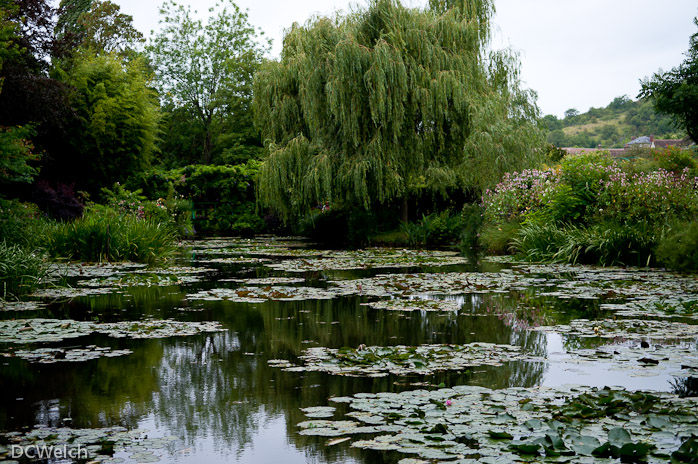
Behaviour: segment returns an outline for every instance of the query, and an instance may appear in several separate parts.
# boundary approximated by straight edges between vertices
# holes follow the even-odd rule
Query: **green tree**
[[[193,18],[190,8],[168,1],[161,8],[161,28],[147,48],[156,72],[157,79],[155,83],[165,107],[175,110],[183,107],[191,117],[191,121],[197,125],[203,139],[200,145],[200,160],[206,163],[212,162],[212,154],[231,118],[242,117],[249,107],[251,96],[252,78],[268,46],[258,41],[261,35],[249,24],[247,14],[230,0],[221,8],[209,10],[210,14],[207,24]]]
[[[655,73],[651,78],[647,78],[641,81],[641,90],[638,96],[642,98],[651,98],[657,111],[671,116],[678,125],[683,128],[694,141],[698,140],[698,32],[692,35],[689,40],[689,49],[686,54],[686,60],[678,66],[669,71]],[[698,16],[693,21],[698,27]]]
[[[19,10],[13,0],[0,0],[0,72],[2,72],[3,64],[7,61],[17,57],[20,53],[19,47],[15,40],[17,36],[18,28],[17,24],[10,20],[12,14]],[[4,78],[0,73],[0,91],[2,93],[2,85]]]
[[[296,24],[287,32],[280,62],[266,62],[255,78],[255,115],[269,150],[259,177],[259,200],[279,212],[286,221],[305,213],[309,208],[326,202],[364,208],[395,201],[402,203],[402,219],[406,219],[407,197],[432,193],[444,194],[463,189],[477,190],[492,184],[505,172],[520,168],[535,159],[535,149],[543,144],[537,124],[538,113],[533,94],[519,89],[517,58],[506,52],[488,53],[489,27],[493,6],[489,0],[433,2],[429,9],[410,9],[393,0],[376,0],[366,9],[341,18],[315,18],[303,26]]]
[[[25,126],[23,127],[0,127],[0,188],[6,187],[12,184],[20,182],[25,183],[31,182],[38,171],[30,162],[38,160],[39,156],[33,152],[34,148],[30,140],[34,133],[32,126]]]
[[[73,66],[66,72],[62,72],[62,79],[74,89],[72,104],[79,117],[80,123],[73,131],[71,143],[78,156],[76,163],[82,179],[77,179],[81,185],[92,191],[97,191],[100,186],[110,185],[117,181],[124,181],[127,177],[148,168],[154,148],[159,117],[159,107],[156,94],[149,86],[150,77],[142,57],[127,61],[113,54],[99,56],[84,54],[74,60]]]
[[[107,0],[93,2],[89,10],[81,14],[77,19],[77,23],[83,35],[80,45],[97,53],[112,53],[127,54],[133,51],[135,45],[144,42],[143,35],[131,25],[133,20],[132,16],[121,13],[119,5]]]

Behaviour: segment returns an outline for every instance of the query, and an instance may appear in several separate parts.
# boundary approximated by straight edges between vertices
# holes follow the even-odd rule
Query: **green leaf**
[[[608,439],[610,444],[619,448],[628,443],[632,443],[632,439],[630,433],[626,430],[620,427],[616,427],[609,430],[608,435]]]
[[[502,431],[493,430],[489,430],[488,433],[490,437],[490,438],[497,439],[513,439],[513,435],[509,434],[508,432]]]

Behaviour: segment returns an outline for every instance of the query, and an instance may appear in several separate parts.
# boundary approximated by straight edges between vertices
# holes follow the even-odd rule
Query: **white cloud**
[[[521,53],[522,80],[539,95],[539,105],[544,113],[561,116],[566,109],[574,107],[583,112],[589,108],[605,106],[617,96],[627,94],[634,99],[639,90],[639,80],[656,72],[659,68],[668,69],[679,64],[688,46],[688,37],[697,31],[692,21],[698,13],[695,0],[672,0],[661,2],[654,0],[587,0],[583,2],[566,0],[495,0],[497,12],[494,21],[497,27],[493,45],[497,48],[509,46]],[[345,0],[238,0],[238,6],[249,11],[250,22],[274,40],[272,55],[278,57],[281,49],[283,32],[295,22],[303,23],[313,15],[329,15],[338,10],[346,11],[358,3]],[[157,28],[159,2],[151,0],[113,0],[134,17],[134,25],[146,34]],[[181,0],[189,3],[203,15],[216,0]],[[413,6],[426,4],[426,0],[411,0],[403,3]]]

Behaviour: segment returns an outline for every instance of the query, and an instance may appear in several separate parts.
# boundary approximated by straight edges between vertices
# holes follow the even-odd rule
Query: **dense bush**
[[[521,226],[520,222],[514,221],[509,222],[504,222],[499,224],[489,223],[484,224],[480,232],[479,244],[486,253],[497,255],[501,255],[510,253],[512,248],[513,240],[517,235]]]
[[[46,222],[43,218],[42,214],[36,205],[31,203],[23,203],[16,200],[7,200],[0,198],[0,238],[9,245],[18,245],[22,247],[31,249],[36,248],[40,245],[41,230]]]
[[[256,213],[255,192],[255,182],[261,163],[251,159],[246,164],[234,165],[192,165],[167,171],[155,170],[130,180],[126,187],[135,191],[140,191],[149,198],[182,198],[191,202],[191,208],[196,212],[192,223],[197,231],[206,234],[239,234],[246,235],[265,232],[265,221]]]
[[[597,263],[604,265],[620,264],[648,265],[657,261],[678,269],[689,269],[691,264],[683,263],[678,255],[674,256],[667,238],[662,239],[664,230],[672,223],[678,221],[695,221],[698,217],[698,178],[690,175],[690,162],[684,162],[687,155],[677,150],[665,150],[660,153],[665,158],[638,162],[614,161],[600,153],[564,158],[559,167],[540,171],[527,171],[509,174],[491,191],[486,191],[482,201],[485,222],[479,241],[490,252],[501,253],[511,249],[531,260],[543,261]],[[675,239],[690,244],[692,228],[688,227],[685,235],[675,235]],[[654,251],[661,239],[666,245],[657,250],[656,261]],[[685,252],[686,261],[691,262],[691,253]],[[676,170],[663,169],[660,164]]]
[[[18,245],[9,245],[5,240],[0,243],[0,299],[7,299],[16,298],[24,294],[30,293],[39,285],[46,275],[47,267],[42,255],[36,251],[31,251]]]
[[[672,269],[683,271],[694,271],[698,270],[698,222],[694,221],[689,223],[676,223],[659,242],[656,250],[657,260],[660,264]]]
[[[688,150],[684,150],[674,147],[668,147],[662,150],[653,150],[652,157],[659,167],[667,171],[678,173],[682,172],[687,168],[691,176],[698,175],[697,164],[692,155],[692,152]]]
[[[447,210],[439,213],[433,213],[422,217],[422,219],[415,223],[403,223],[400,228],[406,236],[410,246],[417,247],[444,247],[458,242],[463,234],[464,222],[461,215],[453,214]]]
[[[109,208],[98,207],[87,210],[83,217],[72,222],[56,223],[46,233],[46,249],[51,256],[70,259],[96,262],[129,261],[151,263],[169,257],[175,250],[175,234],[167,225],[133,215],[121,214]]]
[[[159,223],[171,228],[179,238],[194,235],[194,228],[192,222],[192,206],[190,201],[176,198],[159,198],[154,201],[147,200],[140,189],[130,192],[117,182],[112,189],[102,188],[102,195],[106,206],[122,214],[131,215],[141,219],[147,219],[153,222]]]
[[[83,199],[80,193],[76,192],[74,184],[68,184],[60,182],[50,182],[46,180],[40,180],[35,185],[32,199],[49,217],[61,220],[73,219],[81,216],[84,208]]]
[[[698,196],[696,190],[696,179],[688,176],[688,168],[678,176],[661,168],[654,172],[634,174],[630,175],[622,171],[618,166],[614,165],[612,174],[607,181],[602,181],[596,204],[596,213],[599,217],[626,223],[633,223],[639,221],[648,221],[652,223],[660,223],[665,222],[675,217],[688,218],[694,217],[698,211]]]

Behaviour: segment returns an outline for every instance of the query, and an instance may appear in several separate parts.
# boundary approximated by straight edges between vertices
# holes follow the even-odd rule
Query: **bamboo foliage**
[[[531,161],[543,140],[536,124],[535,95],[519,89],[517,56],[507,52],[489,53],[487,49],[493,5],[490,0],[433,1],[429,9],[407,9],[395,0],[373,0],[368,9],[337,18],[313,18],[304,25],[294,24],[285,36],[281,61],[265,63],[254,79],[254,106],[256,123],[264,135],[268,156],[259,177],[259,197],[262,204],[276,209],[286,221],[321,203],[328,202],[365,207],[425,191],[446,193],[453,188],[478,189],[492,182],[507,169]]]

